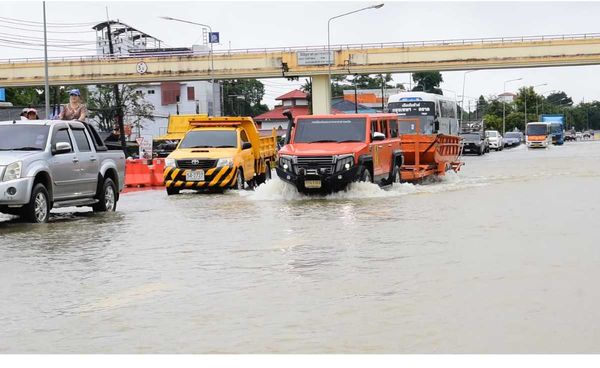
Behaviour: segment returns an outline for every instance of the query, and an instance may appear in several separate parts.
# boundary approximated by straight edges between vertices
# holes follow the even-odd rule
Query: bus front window
[[[534,125],[528,125],[527,128],[527,135],[546,135],[547,133],[547,126],[545,125],[538,124]]]

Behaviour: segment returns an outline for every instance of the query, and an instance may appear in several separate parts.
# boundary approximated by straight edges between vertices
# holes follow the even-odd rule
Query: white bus
[[[420,132],[416,132],[415,127],[408,124],[401,124],[401,134],[409,134],[413,133],[458,135],[459,131],[459,122],[457,112],[457,105],[456,101],[442,95],[422,92],[403,92],[389,96],[387,110],[387,112],[398,114],[400,118],[419,118]]]

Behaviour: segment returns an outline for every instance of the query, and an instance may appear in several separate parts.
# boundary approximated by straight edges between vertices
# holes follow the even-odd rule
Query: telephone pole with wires
[[[116,107],[116,113],[115,118],[117,122],[119,129],[119,133],[121,146],[126,158],[127,156],[127,150],[125,136],[125,132],[123,118],[123,114],[122,103],[118,84],[113,84],[113,91],[115,99]],[[107,32],[109,47],[109,52],[111,57],[114,57],[114,52],[112,36],[111,28],[110,26],[111,22],[108,15],[108,7],[106,8],[107,18]]]

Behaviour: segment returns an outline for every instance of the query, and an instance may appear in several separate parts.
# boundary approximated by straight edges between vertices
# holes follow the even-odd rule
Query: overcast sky
[[[93,2],[81,1],[69,2],[49,1],[47,5],[47,21],[51,23],[90,23],[106,20],[106,6],[110,17],[126,23],[164,41],[171,46],[189,46],[200,42],[200,28],[192,25],[162,20],[158,16],[169,16],[211,25],[214,31],[220,32],[221,44],[214,48],[220,50],[243,48],[323,45],[327,43],[327,21],[330,17],[376,3],[372,2],[167,2]],[[385,6],[378,10],[370,10],[333,20],[331,30],[331,44],[387,42],[425,40],[586,33],[600,32],[598,17],[600,13],[600,3],[594,2],[431,2],[385,1]],[[514,90],[523,85],[548,84],[535,89],[539,92],[564,89],[575,101],[600,99],[600,66],[483,70],[468,74],[465,92],[465,96],[494,95],[502,92],[504,81],[520,77],[524,80],[508,84],[507,90]],[[0,2],[0,59],[43,55],[42,49],[36,50],[17,49],[2,43],[25,35],[32,44],[42,33],[19,30],[14,28],[24,28],[8,18],[42,22],[42,2]],[[83,50],[65,52],[51,51],[49,56],[63,56],[78,53],[91,55],[95,34],[87,24],[83,24],[79,27],[65,28],[56,25],[52,30],[58,32],[77,31],[69,33],[50,33],[49,39],[82,40],[90,44],[75,46]],[[276,97],[302,84],[302,77],[299,83],[291,83],[283,79],[262,80],[266,86],[265,102],[272,106]],[[442,88],[462,94],[463,72],[444,72]],[[408,82],[409,74],[398,74],[393,77],[398,82]],[[453,92],[445,91],[451,97]]]

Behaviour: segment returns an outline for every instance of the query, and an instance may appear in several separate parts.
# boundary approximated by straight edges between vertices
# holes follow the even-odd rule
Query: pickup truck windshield
[[[10,124],[12,125],[4,125],[0,126],[0,151],[10,151],[14,150],[21,151],[42,151],[45,149],[49,132],[49,126],[40,126]]]
[[[364,142],[366,133],[366,118],[341,118],[307,119],[298,119],[294,139],[294,143],[342,142]]]
[[[235,148],[238,146],[237,139],[237,134],[235,130],[200,130],[196,131],[192,131],[188,132],[180,144],[179,148]]]
[[[505,138],[521,138],[520,133],[506,133],[505,136]]]
[[[535,125],[528,125],[527,128],[527,135],[546,135],[547,133],[547,125],[537,124]]]

